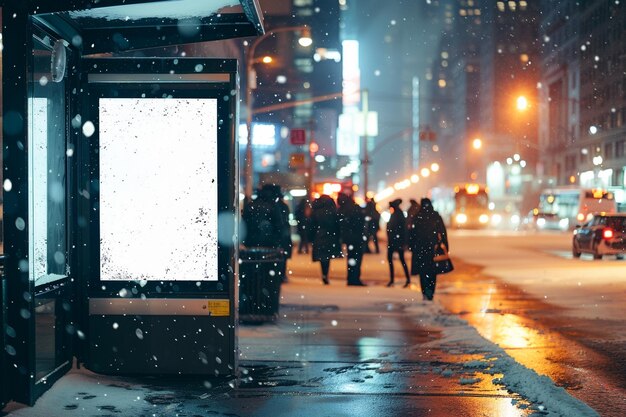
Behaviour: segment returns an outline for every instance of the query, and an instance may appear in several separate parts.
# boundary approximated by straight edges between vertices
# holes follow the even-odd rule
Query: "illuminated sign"
[[[276,125],[272,124],[258,123],[252,123],[252,143],[254,147],[274,147],[277,142],[277,130]],[[247,124],[240,124],[238,132],[239,140],[239,145],[242,146],[247,144]]]
[[[217,99],[141,99],[113,98],[99,100],[99,160],[100,280],[193,281],[217,281],[217,213]]]

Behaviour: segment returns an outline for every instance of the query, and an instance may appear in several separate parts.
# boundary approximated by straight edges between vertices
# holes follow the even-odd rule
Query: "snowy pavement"
[[[362,273],[368,287],[346,287],[345,282],[345,260],[333,261],[330,286],[322,286],[317,264],[311,264],[307,255],[297,256],[289,263],[290,281],[282,287],[280,316],[276,323],[253,326],[243,325],[239,327],[240,376],[229,380],[166,378],[111,377],[75,369],[54,385],[32,408],[12,404],[4,411],[10,416],[36,417],[73,416],[202,416],[211,415],[234,416],[387,416],[410,415],[449,416],[597,416],[596,412],[555,385],[553,381],[518,363],[502,349],[484,338],[464,320],[445,311],[438,302],[423,302],[417,285],[403,290],[400,279],[394,288],[386,288],[386,264],[371,254]]]

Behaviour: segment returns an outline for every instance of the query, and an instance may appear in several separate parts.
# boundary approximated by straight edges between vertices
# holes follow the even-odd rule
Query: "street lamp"
[[[245,179],[245,195],[247,199],[251,198],[253,187],[253,158],[252,135],[252,91],[256,86],[256,73],[253,66],[255,62],[254,58],[256,49],[258,45],[269,37],[281,32],[295,32],[299,31],[303,34],[298,41],[300,45],[306,47],[312,45],[312,40],[310,36],[310,29],[306,26],[287,26],[270,30],[263,35],[254,39],[254,41],[249,45],[246,56],[246,71],[247,79],[245,97],[246,95],[246,110],[247,116],[246,120],[247,132],[247,138],[244,175]],[[272,62],[270,56],[268,61],[264,57],[263,62]]]
[[[474,140],[473,138],[472,145],[473,149],[478,150],[480,150],[482,147],[482,140],[479,138],[475,138]]]
[[[524,111],[528,109],[529,108],[529,104],[528,99],[524,96],[519,96],[518,98],[517,96],[516,105],[518,110],[520,111]]]

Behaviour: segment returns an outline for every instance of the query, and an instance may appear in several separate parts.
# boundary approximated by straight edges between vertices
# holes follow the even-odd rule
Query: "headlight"
[[[456,215],[455,219],[458,224],[465,224],[467,221],[467,215],[464,214],[464,213],[460,213]]]
[[[559,221],[559,225],[560,229],[565,230],[569,228],[569,219],[562,219]]]
[[[515,225],[517,225],[519,224],[521,220],[519,215],[514,214],[514,215],[511,216],[511,223]]]
[[[536,223],[539,228],[543,228],[545,226],[546,220],[544,218],[541,218],[537,219]]]
[[[585,218],[584,214],[583,213],[579,213],[577,216],[577,220],[580,222],[583,222]]]
[[[486,224],[489,220],[489,216],[486,214],[481,214],[479,217],[479,222],[482,224]]]
[[[492,224],[497,225],[499,225],[500,224],[502,220],[502,216],[499,214],[493,214],[492,217],[492,221],[491,219]]]

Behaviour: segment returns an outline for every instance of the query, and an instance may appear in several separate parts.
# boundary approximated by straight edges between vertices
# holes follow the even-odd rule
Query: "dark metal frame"
[[[229,82],[196,84],[192,82],[176,83],[160,82],[156,83],[88,84],[83,80],[83,88],[89,94],[88,112],[83,111],[82,116],[93,122],[96,127],[96,132],[89,140],[89,155],[84,154],[84,149],[80,151],[83,158],[89,158],[89,167],[87,171],[89,178],[83,178],[91,184],[97,184],[99,177],[99,160],[97,150],[99,145],[98,128],[98,100],[103,97],[138,98],[159,98],[164,94],[169,94],[176,98],[207,98],[207,94],[218,100],[218,152],[221,156],[218,160],[218,210],[235,216],[238,202],[233,185],[237,169],[231,162],[238,155],[234,148],[236,127],[230,122],[237,114],[237,95],[231,93],[237,91],[236,75],[237,71],[237,64],[235,60],[223,60],[217,61],[192,58],[117,58],[103,59],[95,58],[83,60],[81,74],[169,74],[171,70],[179,74],[197,74],[195,64],[202,63],[204,70],[200,73],[215,74],[220,73],[229,75]],[[99,188],[95,186],[90,191],[90,205],[88,213],[92,234],[85,242],[85,235],[79,239],[79,245],[87,244],[90,249],[88,264],[95,268],[89,271],[84,271],[90,282],[90,295],[100,297],[119,297],[120,290],[125,289],[148,296],[181,298],[206,293],[227,294],[234,289],[230,265],[235,261],[233,247],[218,246],[218,280],[201,282],[177,281],[148,282],[143,285],[136,281],[106,281],[106,289],[102,289],[98,268],[100,264],[99,241]],[[149,94],[157,86],[157,93]],[[222,99],[229,96],[228,102]]]
[[[77,270],[79,276],[89,278],[81,282],[80,299],[84,303],[81,308],[80,329],[86,336],[79,349],[81,361],[89,368],[99,372],[113,373],[103,365],[104,359],[93,351],[92,341],[119,337],[115,332],[106,337],[106,331],[94,330],[105,326],[94,325],[94,318],[89,313],[88,299],[120,299],[120,290],[125,289],[138,301],[143,296],[149,299],[158,298],[176,299],[185,298],[228,299],[230,311],[226,324],[222,318],[219,325],[235,331],[237,320],[238,287],[235,281],[238,269],[236,245],[218,245],[218,280],[202,282],[174,281],[147,282],[142,284],[137,281],[100,281],[99,193],[98,189],[99,173],[98,100],[105,97],[140,98],[160,98],[164,93],[177,98],[216,98],[218,102],[218,209],[220,213],[227,213],[235,219],[239,210],[239,197],[236,191],[238,168],[235,136],[238,105],[237,60],[213,60],[194,58],[93,58],[83,60],[81,70],[81,87],[85,93],[80,114],[95,124],[96,132],[88,141],[82,140],[76,147],[79,164],[77,179],[78,184],[91,184],[89,200],[77,195],[76,222],[83,216],[90,228],[81,227],[77,222],[73,226],[76,231],[76,247],[82,248],[83,256],[73,258],[82,260],[71,267]],[[177,82],[105,83],[88,83],[89,74],[160,74],[169,75],[172,70],[179,74],[198,74],[196,67],[200,62],[203,66],[202,74],[228,74],[228,80],[214,83]],[[223,350],[228,357],[223,359],[236,369],[236,341]],[[163,316],[152,323],[167,322],[168,318]],[[99,322],[116,316],[97,317]],[[116,321],[135,320],[131,318],[118,317]],[[123,360],[124,355],[120,354],[118,359]],[[152,319],[143,317],[147,323]],[[185,319],[179,318],[181,325]]]
[[[2,309],[0,313],[7,318],[2,324],[11,325],[11,332],[2,331],[7,344],[15,349],[15,355],[10,355],[3,348],[0,372],[13,382],[5,398],[30,404],[71,367],[69,362],[57,369],[46,378],[46,384],[37,385],[31,374],[35,358],[35,339],[34,313],[37,291],[42,295],[55,293],[74,306],[68,325],[86,329],[84,324],[88,291],[92,290],[93,282],[76,288],[67,281],[65,286],[35,288],[24,265],[29,255],[28,194],[28,126],[29,70],[32,66],[33,34],[35,30],[46,30],[70,41],[70,48],[74,52],[67,81],[69,91],[79,90],[85,81],[79,62],[87,54],[258,35],[263,33],[262,15],[257,0],[240,0],[244,13],[226,16],[206,16],[201,19],[201,30],[191,38],[182,38],[173,20],[158,22],[161,29],[156,28],[157,22],[147,19],[140,21],[144,27],[107,27],[88,20],[78,21],[68,16],[67,11],[134,4],[145,4],[148,11],[153,0],[22,0],[0,0],[3,17],[3,120],[4,124],[3,159],[5,178],[11,182],[13,189],[4,192],[4,236],[6,259]],[[77,219],[89,203],[81,200],[77,193],[85,178],[77,175],[86,161],[79,151],[68,163],[68,211],[73,222],[67,225],[77,231]],[[86,237],[68,233],[68,259],[73,277],[79,281],[91,271],[76,259],[91,259],[90,249],[81,247],[77,242]],[[86,108],[85,96],[68,100],[68,119],[76,108]],[[233,262],[236,252],[235,247],[227,253],[233,267],[219,270],[234,278],[238,262]],[[231,317],[236,319],[237,287],[231,279],[227,288],[235,293],[231,307]],[[67,135],[68,145],[77,150],[80,134],[72,129]],[[77,34],[83,38],[82,47],[72,47],[71,40]],[[209,286],[203,289],[209,294],[227,290]],[[234,138],[229,145],[230,156],[236,158]],[[236,209],[239,196],[232,196],[232,209]],[[24,229],[15,227],[19,218],[26,223]],[[172,291],[181,295],[192,288],[179,287],[179,291]],[[119,42],[114,33],[119,33],[127,42]],[[233,186],[237,183],[237,172],[232,172]],[[234,91],[238,91],[237,81],[231,81]],[[236,109],[236,97],[232,97],[231,106]],[[79,345],[77,351],[80,362],[82,353]],[[236,111],[231,116],[237,121]],[[4,400],[0,391],[0,403]],[[226,191],[219,189],[220,195]]]

